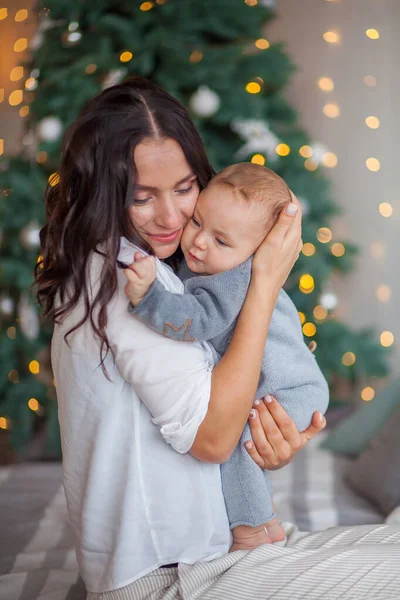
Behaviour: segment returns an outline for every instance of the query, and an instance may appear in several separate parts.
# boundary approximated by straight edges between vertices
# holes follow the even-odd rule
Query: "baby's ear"
[[[312,340],[308,346],[309,350],[313,353],[317,347],[317,343],[313,340],[313,342]]]

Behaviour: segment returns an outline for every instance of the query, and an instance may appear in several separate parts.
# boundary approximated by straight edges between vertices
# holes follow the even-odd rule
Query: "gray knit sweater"
[[[167,291],[159,281],[155,281],[142,301],[136,308],[130,305],[130,312],[149,327],[168,337],[185,342],[208,341],[213,346],[216,363],[225,352],[232,336],[238,315],[244,302],[251,276],[251,258],[244,263],[226,272],[208,276],[198,276],[184,268],[182,272],[184,280],[184,294],[177,294]],[[273,394],[295,423],[300,432],[310,424],[314,410],[325,413],[329,399],[328,387],[314,356],[305,344],[297,310],[285,291],[281,290],[271,319],[256,398],[260,398],[268,394]],[[247,426],[231,459],[221,467],[224,495],[231,527],[241,524],[256,526],[271,519],[274,515],[268,481],[243,448],[244,441],[252,437]]]

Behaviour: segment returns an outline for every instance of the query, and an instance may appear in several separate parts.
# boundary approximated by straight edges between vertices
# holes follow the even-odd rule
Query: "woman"
[[[47,191],[47,222],[41,233],[43,261],[37,272],[38,294],[47,314],[56,320],[51,350],[58,395],[63,457],[64,484],[80,569],[91,599],[150,598],[234,598],[242,585],[241,597],[271,598],[276,586],[293,590],[293,574],[286,561],[295,555],[298,564],[306,563],[314,586],[320,560],[326,561],[330,552],[337,564],[350,565],[351,558],[341,549],[304,550],[304,546],[320,547],[317,540],[287,529],[289,549],[263,546],[250,553],[242,551],[229,554],[230,533],[223,499],[218,465],[230,456],[248,418],[257,385],[268,327],[276,298],[300,251],[301,211],[296,200],[289,204],[254,257],[251,285],[228,350],[214,370],[210,350],[206,344],[181,344],[152,332],[128,314],[123,266],[130,263],[138,247],[163,260],[176,261],[182,229],[192,214],[198,194],[213,175],[198,134],[185,109],[168,94],[144,80],[135,79],[106,90],[90,102],[65,137],[60,170],[60,183]],[[282,467],[324,424],[316,419],[306,432],[300,435],[276,401],[261,405],[251,423],[254,444],[249,453],[264,468]],[[180,292],[182,284],[164,262],[157,261],[158,278],[169,290]],[[386,546],[386,564],[391,569],[400,557],[400,546]],[[374,545],[367,565],[371,571],[378,564]],[[354,554],[352,572],[359,574],[360,552]],[[322,585],[332,583],[328,567]],[[248,576],[258,573],[251,586]],[[380,542],[383,534],[370,533]],[[302,594],[309,591],[300,583]]]

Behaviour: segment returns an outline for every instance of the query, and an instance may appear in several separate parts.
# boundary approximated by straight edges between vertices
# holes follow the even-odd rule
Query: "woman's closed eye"
[[[177,193],[180,194],[186,194],[192,191],[194,187],[194,185],[193,184],[188,187],[188,188],[177,190]]]

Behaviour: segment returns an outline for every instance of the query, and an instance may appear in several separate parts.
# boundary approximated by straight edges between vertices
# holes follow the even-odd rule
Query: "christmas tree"
[[[348,400],[362,392],[364,400],[370,399],[374,391],[365,385],[387,374],[386,349],[375,341],[372,331],[354,332],[335,317],[336,298],[328,286],[331,273],[350,271],[356,249],[349,242],[334,239],[328,223],[339,212],[331,194],[327,170],[336,165],[337,157],[320,143],[310,140],[298,125],[295,111],[285,101],[283,91],[295,68],[281,44],[271,44],[266,37],[274,3],[269,0],[176,0],[130,1],[100,0],[90,5],[83,0],[71,0],[68,5],[60,0],[47,0],[38,5],[39,25],[31,44],[30,61],[24,67],[24,109],[27,114],[24,149],[18,157],[4,159],[1,164],[1,199],[0,320],[2,328],[0,340],[0,427],[9,429],[13,446],[22,448],[29,439],[36,424],[46,419],[50,442],[56,448],[58,431],[56,395],[49,359],[50,326],[41,322],[32,290],[33,270],[39,256],[38,233],[44,218],[43,196],[46,185],[58,185],[57,169],[63,133],[86,101],[101,90],[134,74],[146,76],[166,89],[188,107],[205,142],[211,162],[217,171],[233,162],[250,161],[267,165],[283,177],[302,203],[304,216],[303,251],[286,284],[286,288],[298,308],[305,339],[317,342],[316,357],[331,386],[332,399]]]

